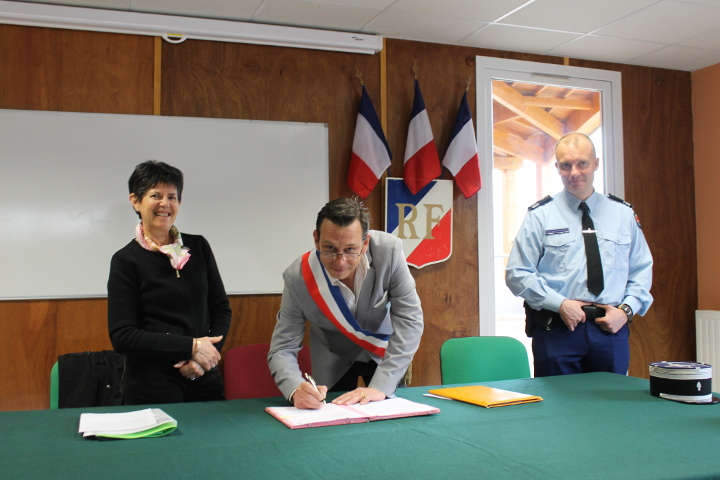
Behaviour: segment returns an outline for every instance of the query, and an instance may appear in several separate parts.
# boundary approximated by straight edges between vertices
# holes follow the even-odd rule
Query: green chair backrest
[[[53,366],[51,370],[50,377],[50,409],[58,409],[59,391],[59,383],[58,362],[56,361]]]
[[[470,383],[499,380],[530,378],[530,369],[526,347],[517,339],[509,337],[469,337],[448,339],[442,346],[440,352],[442,383],[445,385],[449,384]]]

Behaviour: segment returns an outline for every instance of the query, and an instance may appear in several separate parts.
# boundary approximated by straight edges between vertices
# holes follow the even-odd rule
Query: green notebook
[[[83,433],[83,437],[97,437],[121,439],[149,438],[167,435],[177,428],[177,421],[160,409],[148,409],[130,412],[97,414],[93,413],[83,413],[80,417],[79,433]]]

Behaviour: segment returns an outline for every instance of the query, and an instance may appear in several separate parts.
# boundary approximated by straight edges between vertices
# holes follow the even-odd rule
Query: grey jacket
[[[382,231],[370,231],[370,240],[367,253],[369,268],[358,299],[355,318],[362,328],[383,334],[391,334],[385,354],[368,386],[381,391],[388,396],[392,396],[418,348],[423,329],[423,314],[413,278],[406,263],[400,239]],[[284,273],[284,290],[268,357],[269,368],[281,392],[288,398],[304,380],[297,362],[297,354],[302,345],[307,321],[310,328],[310,344],[313,376],[317,384],[332,387],[348,370],[362,349],[345,336],[319,309],[309,293],[301,273],[301,258],[297,258]]]

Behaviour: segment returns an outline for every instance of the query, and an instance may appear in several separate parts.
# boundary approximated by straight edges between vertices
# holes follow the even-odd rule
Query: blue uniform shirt
[[[652,283],[652,257],[641,228],[636,220],[633,210],[627,206],[595,192],[586,200],[598,239],[603,268],[604,290],[597,296],[587,290],[587,268],[581,222],[582,213],[578,208],[581,200],[564,190],[554,196],[553,200],[528,212],[517,234],[506,268],[506,284],[515,295],[521,297],[535,310],[545,309],[557,312],[565,299],[577,300],[617,306],[622,303],[629,305],[635,314],[643,315],[651,305],[653,298],[649,291]]]

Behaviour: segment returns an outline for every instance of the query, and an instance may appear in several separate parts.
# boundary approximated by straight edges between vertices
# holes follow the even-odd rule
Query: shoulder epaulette
[[[528,211],[531,211],[535,209],[552,201],[553,197],[549,195],[547,195],[541,199],[530,206],[528,207]]]
[[[608,198],[624,205],[630,208],[633,208],[633,205],[618,197],[610,193],[608,193],[607,196]]]

